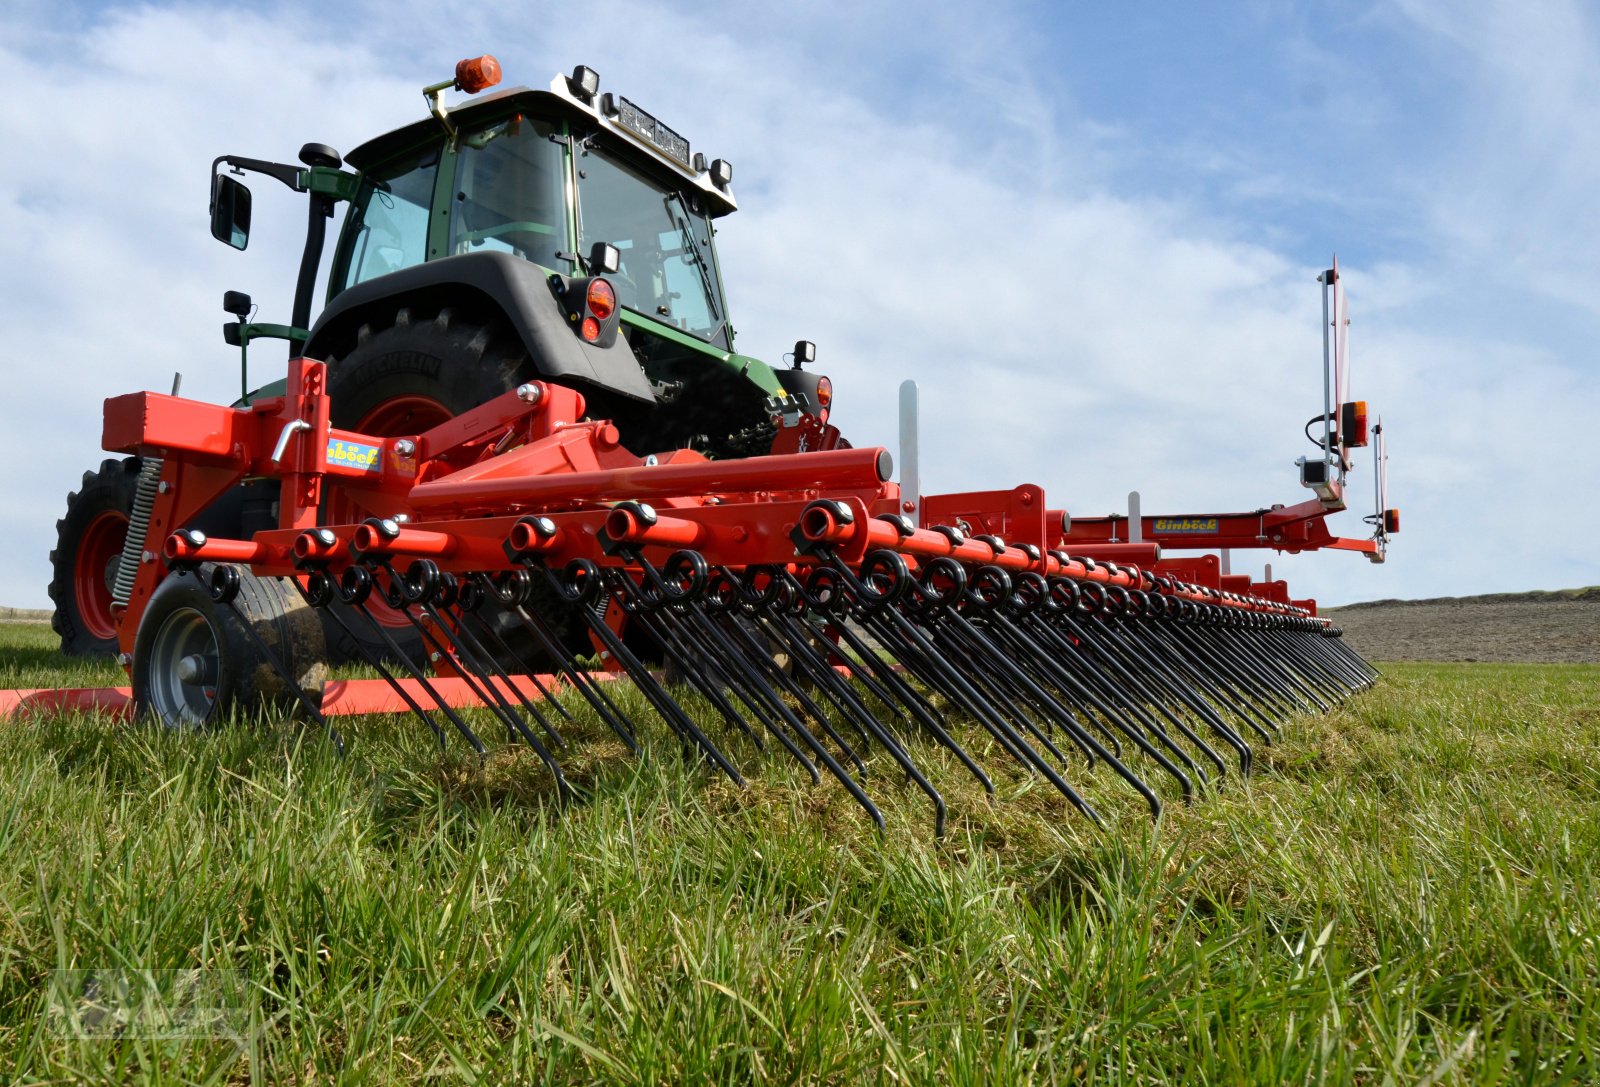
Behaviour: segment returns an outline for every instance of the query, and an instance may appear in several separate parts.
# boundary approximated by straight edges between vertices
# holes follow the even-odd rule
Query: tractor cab
[[[521,342],[528,360],[527,373],[572,385],[585,396],[592,416],[615,420],[629,448],[654,451],[688,448],[721,458],[769,453],[783,428],[800,420],[825,433],[828,406],[816,397],[819,377],[796,369],[780,371],[737,351],[715,245],[715,221],[737,209],[729,162],[694,151],[686,138],[621,94],[600,91],[599,74],[584,65],[554,79],[547,90],[513,87],[479,93],[498,83],[498,62],[484,56],[458,65],[456,78],[424,89],[431,115],[355,147],[344,166],[330,148],[310,171],[277,166],[275,177],[347,208],[334,252],[322,311],[313,322],[307,268],[320,264],[321,220],[314,212],[293,327],[266,326],[297,341],[291,351],[331,361],[336,385],[341,365],[374,330],[443,313]],[[214,180],[213,232],[240,249],[248,236],[248,193],[224,172]],[[570,303],[586,280],[604,278],[601,314]],[[224,157],[217,162],[274,174],[267,163]],[[451,88],[476,96],[448,107],[439,96]],[[783,443],[815,448],[829,440],[824,434]],[[229,342],[247,343],[252,331],[235,329]],[[231,212],[243,199],[244,222]]]
[[[595,415],[615,419],[630,446],[651,451],[687,447],[720,457],[767,453],[791,398],[771,367],[737,352],[716,252],[713,221],[736,210],[728,162],[692,152],[689,141],[623,96],[599,92],[599,76],[586,66],[540,90],[512,86],[447,109],[430,93],[432,116],[363,144],[348,155],[359,179],[336,247],[323,315],[311,329],[307,352],[347,340],[358,310],[364,321],[390,283],[410,294],[453,294],[457,305],[497,310],[524,334],[543,373],[578,386]],[[603,275],[619,310],[617,344],[601,345],[586,312],[563,313],[588,365],[576,363],[571,341],[552,346],[538,312],[573,279]],[[595,267],[595,252],[611,252],[611,267]],[[523,268],[490,270],[511,260]]]

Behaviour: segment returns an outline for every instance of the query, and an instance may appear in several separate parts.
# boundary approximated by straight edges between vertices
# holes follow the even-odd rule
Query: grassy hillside
[[[1394,665],[1380,686],[1329,717],[1293,721],[1255,775],[1153,825],[1127,790],[1102,774],[1081,781],[1114,824],[1102,833],[1020,774],[989,804],[944,766],[954,819],[945,840],[933,839],[926,804],[883,767],[874,785],[891,825],[877,836],[846,795],[772,758],[742,792],[685,763],[661,733],[643,761],[622,759],[596,730],[568,761],[593,798],[560,811],[534,759],[502,748],[483,767],[405,719],[350,722],[342,760],[318,735],[258,726],[193,737],[69,718],[0,724],[0,1080],[121,1083],[750,1082],[1593,1082],[1600,1073],[1600,666]],[[142,1019],[118,1038],[111,1022],[62,1015],[92,982],[104,1004],[109,983],[151,970],[173,1016]],[[42,632],[3,626],[5,684],[39,683],[54,675]]]

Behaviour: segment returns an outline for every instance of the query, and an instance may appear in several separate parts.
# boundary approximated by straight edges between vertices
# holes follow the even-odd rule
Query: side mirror
[[[248,188],[229,174],[216,174],[213,178],[211,205],[211,232],[215,238],[239,250],[245,250],[248,240],[251,217],[251,194]]]

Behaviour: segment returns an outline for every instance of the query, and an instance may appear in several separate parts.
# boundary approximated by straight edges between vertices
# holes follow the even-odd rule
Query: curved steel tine
[[[551,773],[561,797],[571,799],[579,795],[566,779],[557,759],[515,709],[486,671],[484,665],[425,595],[413,605],[409,600],[399,609],[435,651],[450,655],[459,668],[462,679],[480,702],[506,726],[511,734],[522,736]],[[432,622],[431,626],[420,621],[413,612],[413,606],[420,607]],[[392,578],[399,577],[390,565],[383,566]]]

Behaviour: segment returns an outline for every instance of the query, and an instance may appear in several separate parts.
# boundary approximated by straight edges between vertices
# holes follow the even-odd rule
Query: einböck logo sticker
[[[1180,517],[1176,518],[1155,518],[1153,532],[1169,534],[1194,533],[1216,533],[1219,529],[1219,519],[1214,517]]]
[[[381,470],[381,448],[376,446],[330,439],[326,453],[326,459],[329,464],[375,472]]]

